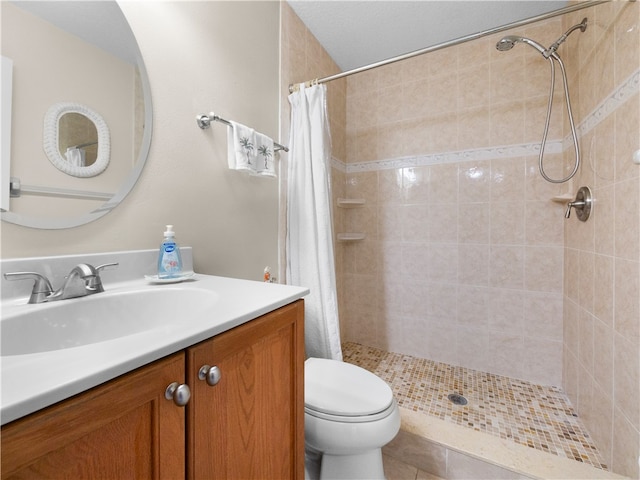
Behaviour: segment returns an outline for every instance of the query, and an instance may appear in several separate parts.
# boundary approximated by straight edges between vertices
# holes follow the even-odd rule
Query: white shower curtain
[[[287,198],[286,275],[288,284],[309,287],[310,293],[305,299],[305,344],[307,357],[315,357],[342,360],[339,327],[332,228],[330,177],[330,137],[326,105],[326,85],[317,85],[307,88],[301,85],[300,90],[288,96],[292,111],[290,138],[290,151],[288,159]]]

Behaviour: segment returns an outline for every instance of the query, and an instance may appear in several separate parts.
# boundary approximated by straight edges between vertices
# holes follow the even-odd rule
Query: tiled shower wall
[[[572,186],[574,191],[582,185],[591,186],[595,199],[594,213],[587,223],[582,223],[573,218],[565,224],[564,307],[564,388],[594,438],[605,461],[615,472],[639,479],[640,428],[640,166],[632,163],[633,152],[640,149],[640,96],[637,91],[640,80],[640,4],[636,2],[612,2],[569,15],[564,20],[564,29],[588,16],[590,24],[567,67],[572,72],[571,87],[578,92],[578,118],[582,119],[595,110],[599,121],[581,139],[584,163]]]
[[[366,205],[345,212],[345,230],[366,233],[365,240],[344,245],[345,304],[341,314],[347,340],[389,350],[546,384],[561,385],[562,359],[563,205],[550,200],[567,188],[544,182],[537,171],[536,145],[542,136],[548,91],[549,68],[546,59],[523,44],[506,53],[494,49],[499,36],[488,37],[347,78],[347,197],[364,197]],[[539,25],[524,27],[517,32],[549,44],[562,33],[562,19],[556,18]],[[562,139],[563,98],[557,95],[550,139]],[[559,176],[563,156],[551,147],[544,159],[550,171]]]
[[[333,171],[334,197],[366,197],[367,203],[359,209],[334,209],[335,232],[363,231],[369,234],[364,242],[336,244],[342,338],[388,349],[505,373],[545,383],[562,383],[613,471],[638,479],[640,368],[640,211],[640,169],[630,163],[632,152],[640,148],[640,103],[636,78],[635,93],[621,100],[619,109],[611,111],[609,98],[640,66],[640,2],[612,2],[516,31],[548,45],[570,26],[589,16],[587,32],[575,32],[559,50],[569,73],[574,114],[578,123],[597,110],[598,124],[580,131],[583,165],[572,185],[555,187],[539,179],[536,155],[526,146],[540,141],[546,108],[548,67],[533,50],[521,44],[509,52],[495,52],[496,35],[351,77],[328,85],[334,157],[338,160]],[[288,132],[287,84],[338,72],[335,65],[286,3],[282,3],[283,56],[282,61],[283,134]],[[550,201],[555,194],[574,193],[583,183],[593,188],[597,202],[590,222],[564,221],[564,204]],[[555,113],[549,138],[557,140],[569,134],[560,83],[556,83]],[[559,176],[560,154],[556,142],[544,160],[550,173]],[[570,143],[566,144],[564,169],[574,160]],[[388,159],[422,165],[394,168]],[[451,162],[462,155],[481,160]],[[526,148],[499,148],[517,144]],[[455,151],[460,155],[435,155]]]

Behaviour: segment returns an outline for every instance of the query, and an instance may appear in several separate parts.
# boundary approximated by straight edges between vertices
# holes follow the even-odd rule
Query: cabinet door
[[[304,479],[304,375],[304,303],[298,301],[224,333],[187,350],[187,374],[193,395],[187,409],[187,476],[191,479],[287,479]],[[212,387],[198,377],[198,371],[203,365],[218,366],[221,376],[219,382]]]
[[[93,389],[2,427],[2,479],[56,478],[73,479],[175,479],[184,478],[185,464],[185,409],[175,405],[173,401],[165,399],[165,388],[174,381],[183,382],[185,373],[184,353],[179,353],[132,372]]]

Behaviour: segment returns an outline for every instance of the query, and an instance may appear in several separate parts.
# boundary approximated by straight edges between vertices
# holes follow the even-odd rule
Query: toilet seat
[[[305,363],[305,413],[326,420],[350,423],[375,421],[386,417],[394,411],[395,404],[392,390],[384,381],[372,373],[358,366],[335,360],[315,358],[308,358]]]

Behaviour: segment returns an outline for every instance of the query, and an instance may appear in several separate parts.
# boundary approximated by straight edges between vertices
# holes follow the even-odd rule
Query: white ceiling
[[[286,0],[343,71],[359,67],[475,33],[483,31],[564,7],[568,2],[564,0],[318,0]],[[116,2],[112,1],[52,1],[14,0],[14,4],[39,16],[78,36],[107,50],[133,63],[136,59],[135,43],[130,29]]]
[[[137,42],[117,2],[109,0],[105,1],[49,0],[38,1],[34,0],[13,0],[13,4],[92,44],[99,47],[124,60],[135,65],[137,61]]]
[[[349,70],[472,34],[477,33],[564,7],[568,1],[532,0],[416,0],[412,1],[396,0],[288,0],[289,4],[342,70]]]

